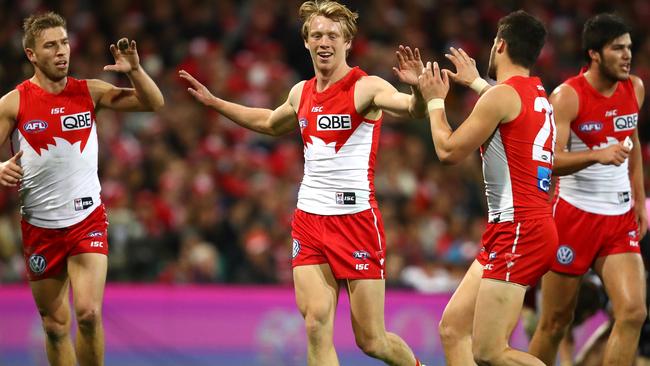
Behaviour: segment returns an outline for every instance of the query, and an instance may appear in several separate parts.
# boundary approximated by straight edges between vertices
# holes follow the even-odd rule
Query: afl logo
[[[294,239],[293,238],[293,243],[292,258],[296,258],[300,251],[300,244],[298,240]]]
[[[35,274],[39,275],[43,273],[47,267],[47,262],[44,256],[43,256],[39,254],[34,254],[29,257],[29,266],[31,271]]]
[[[603,127],[603,123],[598,121],[589,121],[580,125],[579,128],[580,132],[588,133],[592,133],[596,132],[601,131]]]
[[[299,121],[299,127],[302,129],[306,128],[308,125],[308,120],[305,118],[300,118]]]
[[[558,248],[556,258],[559,263],[564,265],[568,265],[572,263],[574,259],[574,254],[573,249],[568,246],[564,245],[563,245]]]
[[[24,124],[23,127],[24,131],[31,134],[32,133],[37,133],[42,132],[46,130],[48,126],[47,122],[40,120],[33,120]]]
[[[370,258],[370,254],[366,251],[362,250],[358,250],[353,253],[353,257],[356,259],[363,260]]]

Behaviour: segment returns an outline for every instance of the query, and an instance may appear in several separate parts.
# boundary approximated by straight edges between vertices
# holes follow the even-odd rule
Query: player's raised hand
[[[4,162],[0,163],[0,185],[7,187],[14,187],[19,183],[22,178],[23,174],[23,170],[20,165],[20,159],[23,154],[22,150],[21,150],[8,160]]]
[[[398,63],[398,67],[393,67],[393,71],[400,81],[414,87],[418,85],[418,78],[424,67],[418,47],[411,51],[411,47],[400,45],[396,53]]]
[[[597,159],[598,163],[606,165],[612,165],[619,166],[629,157],[630,148],[626,146],[626,142],[619,142],[619,143],[611,145],[603,149],[595,150],[594,151],[597,155]]]
[[[184,70],[179,70],[179,76],[183,79],[190,83],[191,87],[187,88],[188,92],[196,99],[203,104],[207,106],[216,98],[206,87],[197,80],[190,74]]]
[[[109,71],[126,73],[138,70],[140,66],[139,61],[139,57],[137,51],[137,46],[135,40],[130,41],[126,38],[122,38],[115,44],[110,44],[109,49],[115,60],[115,64],[111,65],[106,65],[104,68],[105,71]]]
[[[427,62],[426,68],[424,68],[422,73],[419,77],[418,83],[419,89],[426,101],[429,101],[436,98],[445,98],[449,90],[449,78],[445,73],[441,73],[439,66],[437,62]]]
[[[469,87],[470,85],[475,79],[481,77],[476,67],[476,61],[472,58],[463,50],[450,47],[450,53],[445,55],[453,64],[456,70],[456,73],[446,69],[442,71],[447,74],[450,79],[459,84]]]

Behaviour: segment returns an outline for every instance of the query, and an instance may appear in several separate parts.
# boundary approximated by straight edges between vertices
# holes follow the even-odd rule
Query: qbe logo
[[[91,128],[92,124],[91,113],[88,111],[75,114],[61,116],[62,131],[70,131]]]
[[[320,131],[350,130],[352,127],[351,118],[349,114],[326,114],[322,115],[317,115],[317,130]]]
[[[556,256],[558,262],[563,265],[567,265],[571,264],[574,260],[575,255],[573,249],[568,246],[564,245],[563,245],[558,248]]]
[[[29,257],[29,266],[31,271],[35,274],[39,275],[43,273],[47,267],[47,262],[45,257],[39,254],[34,254]]]
[[[631,130],[635,129],[637,125],[638,117],[638,113],[633,113],[635,114],[631,114],[614,117],[613,122],[614,120],[614,128],[615,132]]]

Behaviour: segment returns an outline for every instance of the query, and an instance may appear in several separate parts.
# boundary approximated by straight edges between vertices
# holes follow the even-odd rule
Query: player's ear
[[[600,52],[592,49],[589,49],[588,52],[589,56],[592,61],[593,62],[600,63],[601,59],[601,55]]]
[[[351,47],[351,42],[353,41],[349,40],[345,42],[345,47],[346,51],[350,51]]]
[[[502,38],[498,38],[500,39],[497,39],[496,51],[499,53],[502,53],[506,51],[507,45],[504,39]]]
[[[33,63],[34,62],[36,61],[35,57],[35,53],[34,53],[33,49],[29,48],[25,48],[24,51],[29,61]]]

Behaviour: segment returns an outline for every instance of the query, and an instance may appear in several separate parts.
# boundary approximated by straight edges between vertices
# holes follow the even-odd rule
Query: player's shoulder
[[[291,105],[296,106],[298,105],[301,99],[303,93],[304,87],[307,82],[307,80],[302,80],[294,85],[289,91],[288,100]]]
[[[553,91],[550,96],[551,99],[557,99],[563,101],[573,102],[577,102],[579,95],[579,91],[572,85],[565,82],[556,87]]]
[[[19,108],[20,100],[20,93],[18,89],[14,89],[0,98],[0,113],[3,116],[16,116]]]
[[[635,89],[639,89],[643,90],[644,89],[644,85],[643,80],[639,77],[635,75],[631,74],[630,76],[630,80],[632,84]]]
[[[513,100],[520,100],[519,93],[513,85],[502,83],[493,86],[489,88],[486,92],[481,95],[480,99],[485,101],[496,102],[503,104]]]

